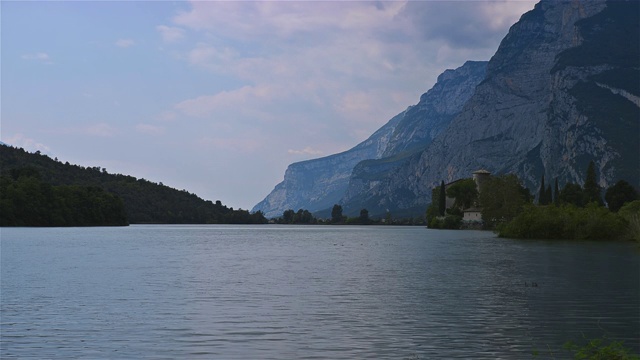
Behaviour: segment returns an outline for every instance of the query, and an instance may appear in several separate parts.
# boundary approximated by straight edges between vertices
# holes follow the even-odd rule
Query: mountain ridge
[[[536,189],[543,174],[547,179],[559,178],[561,184],[568,182],[582,183],[584,169],[590,160],[594,160],[599,168],[601,187],[606,187],[619,179],[625,179],[634,184],[639,184],[637,158],[638,106],[618,95],[606,97],[605,105],[616,104],[611,111],[625,112],[617,115],[616,121],[604,122],[605,115],[579,108],[580,103],[605,100],[601,92],[593,95],[593,78],[605,77],[608,71],[631,71],[638,80],[637,70],[630,68],[628,58],[637,59],[637,31],[630,30],[628,36],[621,39],[608,37],[597,46],[603,52],[610,48],[623,49],[620,57],[626,60],[615,63],[576,64],[563,58],[592,39],[581,26],[599,27],[597,35],[628,23],[637,23],[637,3],[627,2],[562,2],[542,1],[513,26],[488,64],[487,77],[477,88],[473,96],[445,131],[420,155],[395,172],[379,179],[369,180],[377,185],[359,193],[360,201],[377,197],[383,202],[395,204],[397,210],[422,208],[430,201],[431,189],[443,180],[448,181],[469,176],[475,169],[487,169],[494,173],[516,173],[529,189]],[[594,24],[589,19],[598,14],[615,19]],[[636,15],[631,21],[618,20],[620,13]],[[614,145],[608,132],[614,131],[619,138]],[[571,66],[553,72],[563,62]],[[615,42],[624,42],[624,47]],[[366,183],[359,188],[368,188]]]
[[[442,182],[468,177],[475,170],[486,169],[496,174],[515,173],[529,189],[537,189],[541,177],[558,180],[562,184],[569,182],[582,183],[587,163],[593,159],[600,176],[599,185],[603,188],[622,178],[637,187],[640,183],[640,155],[638,144],[640,109],[640,76],[639,1],[560,1],[542,0],[513,25],[486,66],[486,75],[477,84],[458,112],[430,137],[429,141],[412,144],[418,126],[427,116],[417,114],[413,122],[404,127],[398,122],[390,138],[402,140],[398,146],[386,146],[389,152],[377,158],[363,159],[353,166],[343,198],[336,201],[352,214],[365,207],[373,217],[387,213],[420,216],[430,201],[431,189]],[[418,103],[398,116],[418,111],[426,92]],[[304,196],[322,196],[321,192]],[[289,196],[296,197],[293,188]],[[299,208],[306,208],[301,200]]]
[[[263,211],[267,217],[279,217],[286,210],[306,209],[313,212],[325,210],[342,201],[349,184],[354,167],[363,160],[374,160],[397,156],[402,153],[421,151],[438,134],[445,129],[449,122],[471,95],[476,84],[484,78],[487,62],[477,61],[468,61],[458,69],[449,69],[442,73],[432,88],[420,97],[420,101],[392,118],[366,140],[345,152],[324,157],[291,164],[286,170],[284,178],[265,199],[256,205],[252,211]]]

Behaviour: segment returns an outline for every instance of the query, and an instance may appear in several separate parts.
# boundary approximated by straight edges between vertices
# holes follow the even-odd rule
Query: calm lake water
[[[492,233],[471,231],[437,231],[419,227],[271,226],[135,226],[120,228],[1,228],[0,284],[1,326],[0,359],[46,359],[140,359],[429,359],[434,358],[527,359],[536,348],[548,357],[548,348],[560,349],[565,341],[604,336],[625,341],[626,345],[640,351],[640,253],[633,243],[522,241],[495,238]],[[566,358],[566,353],[556,352],[556,359]]]

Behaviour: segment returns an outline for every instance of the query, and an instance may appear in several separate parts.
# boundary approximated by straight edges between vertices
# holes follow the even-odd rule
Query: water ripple
[[[111,358],[338,359],[371,358],[381,359],[440,358],[511,359],[530,355],[533,350],[561,346],[565,341],[605,335],[624,340],[640,352],[640,267],[637,254],[627,243],[519,242],[495,238],[486,233],[434,231],[418,228],[368,227],[134,226],[120,229],[61,229],[55,233],[33,229],[3,229],[1,244],[0,359],[30,359]]]

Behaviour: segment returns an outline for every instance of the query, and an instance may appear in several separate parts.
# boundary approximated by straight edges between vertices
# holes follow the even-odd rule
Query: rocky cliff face
[[[599,170],[601,187],[607,187],[620,178],[640,187],[640,68],[637,63],[640,58],[640,1],[567,1],[543,0],[513,26],[486,67],[483,63],[467,63],[462,68],[443,73],[434,88],[424,95],[419,103],[397,116],[364,143],[347,152],[329,157],[291,165],[283,181],[255,210],[262,210],[270,216],[277,216],[287,209],[305,208],[314,211],[329,207],[334,203],[342,203],[346,213],[356,213],[362,208],[368,208],[370,216],[379,216],[388,210],[395,216],[420,216],[430,201],[431,189],[439,183],[469,176],[473,171],[483,168],[495,173],[516,173],[530,189],[537,189],[542,175],[549,179],[558,179],[561,186],[568,182],[583,183],[588,162],[594,160]]]
[[[276,186],[268,196],[254,207],[252,211],[262,211],[268,219],[280,216],[288,209],[296,210],[305,209],[313,212],[330,207],[339,202],[348,186],[349,177],[354,166],[359,162],[365,159],[373,159],[381,157],[397,124],[402,118],[404,112],[392,119],[365,141],[345,152],[321,158],[290,164],[285,173],[284,180]]]
[[[346,152],[322,158],[291,164],[286,171],[284,179],[265,199],[254,207],[253,211],[263,211],[267,217],[281,216],[284,211],[290,209],[306,209],[313,212],[330,208],[337,203],[341,203],[349,184],[350,177],[355,166],[365,160],[385,159],[381,163],[393,163],[396,168],[411,154],[422,151],[431,141],[447,127],[454,116],[460,112],[463,106],[472,95],[476,85],[483,81],[486,71],[487,62],[469,61],[456,70],[447,70],[439,76],[436,84],[426,93],[422,95],[418,104],[397,115],[365,141]]]
[[[478,86],[460,114],[453,119],[447,128],[420,154],[412,156],[391,173],[372,169],[353,173],[345,206],[357,207],[357,203],[399,212],[423,210],[430,199],[431,189],[443,180],[447,181],[470,176],[472,171],[483,168],[495,173],[516,173],[530,189],[535,189],[542,174],[548,179],[559,178],[561,186],[568,181],[582,183],[588,162],[594,159],[600,171],[600,185],[604,187],[619,179],[625,179],[636,186],[640,184],[638,144],[640,109],[640,77],[638,67],[639,52],[638,2],[634,1],[542,1],[512,27],[488,65],[486,79]]]

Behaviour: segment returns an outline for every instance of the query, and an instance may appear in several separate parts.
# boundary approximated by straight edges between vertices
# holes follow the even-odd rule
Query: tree
[[[563,188],[560,193],[559,198],[560,202],[566,204],[572,204],[579,207],[583,207],[586,203],[586,197],[584,192],[581,186],[577,184],[571,183],[567,183]]]
[[[369,217],[369,213],[367,209],[361,209],[359,218],[359,222],[362,224],[368,224],[370,221]]]
[[[458,181],[452,185],[447,190],[447,195],[450,197],[455,199],[454,207],[460,210],[463,210],[470,207],[477,201],[478,193],[477,187],[475,181],[472,179],[465,179]]]
[[[299,209],[297,213],[295,214],[293,222],[296,224],[309,224],[313,222],[313,217],[311,213],[307,210]]]
[[[342,214],[343,210],[341,205],[335,204],[334,205],[331,213],[332,223],[339,223],[343,221],[343,217]]]
[[[553,200],[554,203],[557,207],[559,204],[559,190],[558,179],[556,176],[554,189]]]
[[[444,216],[446,211],[446,195],[445,184],[442,180],[439,191],[438,204],[439,214],[440,216]]]
[[[620,180],[614,185],[608,188],[605,193],[605,199],[608,205],[609,209],[613,212],[617,212],[625,203],[634,201],[638,199],[638,193],[629,183],[624,180]]]
[[[284,223],[289,224],[293,223],[295,213],[292,209],[288,209],[283,212],[283,214],[282,218]]]
[[[546,205],[551,204],[552,204],[553,200],[551,185],[549,184],[546,189],[545,194],[545,199]]]
[[[547,204],[546,197],[545,178],[543,173],[541,180],[541,182],[538,195],[538,204],[541,205],[545,205]]]
[[[586,198],[587,203],[592,202],[596,202],[602,205],[601,189],[597,182],[596,174],[595,169],[595,164],[591,160],[587,169],[586,177],[584,185],[584,191]]]
[[[510,221],[514,218],[521,212],[524,205],[530,202],[531,196],[528,189],[522,186],[516,175],[510,174],[491,177],[483,182],[479,195],[479,202],[482,209],[482,217],[487,227],[492,228],[501,223]]]
[[[427,208],[425,216],[426,218],[427,224],[429,224],[433,218],[441,216],[439,208],[440,208],[440,203],[439,199],[441,186],[436,187],[432,188],[431,200],[432,200],[430,204]],[[387,215],[390,215],[388,211],[387,210]],[[389,224],[388,220],[386,223]]]

